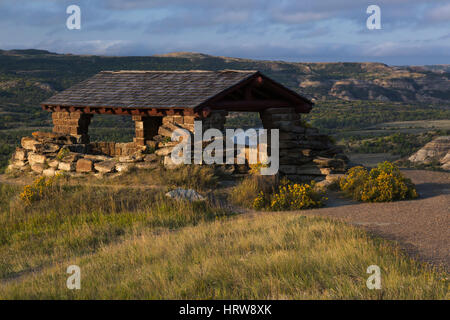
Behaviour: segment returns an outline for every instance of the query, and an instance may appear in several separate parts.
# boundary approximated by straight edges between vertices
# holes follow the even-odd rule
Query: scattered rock
[[[135,164],[129,163],[116,163],[115,168],[116,171],[119,172],[128,172],[134,165]]]
[[[116,166],[116,162],[113,160],[106,160],[104,161],[98,162],[94,164],[95,169],[101,173],[110,173],[114,171]]]
[[[93,171],[93,161],[88,159],[79,159],[76,164],[76,172],[79,173],[88,173]]]
[[[178,188],[166,193],[166,196],[177,200],[199,201],[204,201],[206,197],[204,197],[194,190],[192,189],[186,189]]]

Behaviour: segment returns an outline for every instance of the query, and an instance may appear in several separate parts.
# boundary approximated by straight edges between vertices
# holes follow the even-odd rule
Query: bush
[[[314,181],[310,185],[306,184],[292,184],[290,182],[284,185],[280,185],[278,192],[272,196],[270,207],[271,209],[276,211],[289,210],[295,210],[308,209],[315,208],[323,206],[323,203],[326,199],[322,191],[316,190],[314,187]]]
[[[40,177],[35,179],[33,183],[24,187],[23,192],[19,196],[22,201],[27,205],[29,205],[36,201],[40,200],[50,195],[55,191],[56,187],[56,183],[58,176],[50,178]]]
[[[323,206],[323,201],[326,200],[322,191],[316,189],[313,181],[310,185],[306,184],[295,184],[285,178],[279,179],[279,176],[269,176],[251,175],[243,180],[231,191],[231,199],[233,203],[258,210],[272,210],[276,211],[289,210],[299,210],[319,207]]]
[[[403,176],[398,167],[387,161],[379,164],[377,168],[373,168],[369,173],[364,167],[359,166],[351,168],[348,173],[348,176],[340,181],[340,187],[343,192],[354,199],[359,201],[372,202],[382,202],[412,199],[419,197],[415,188],[411,180]]]

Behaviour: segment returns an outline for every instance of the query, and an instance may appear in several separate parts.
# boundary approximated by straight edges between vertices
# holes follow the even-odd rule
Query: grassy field
[[[63,183],[53,188],[50,195],[27,206],[17,197],[22,188],[0,185],[0,299],[195,299],[413,299],[448,299],[448,285],[444,275],[403,255],[398,248],[386,241],[372,237],[359,229],[339,222],[292,213],[266,214],[261,213],[237,215],[231,209],[216,201],[196,202],[176,201],[163,197],[166,187],[150,188],[129,186],[68,185]],[[382,273],[382,290],[370,290],[366,287],[367,267],[374,264],[380,266]],[[78,265],[81,269],[81,290],[68,290],[66,285],[68,265]],[[186,174],[180,172],[170,185],[186,185]],[[204,195],[218,191],[205,186]]]

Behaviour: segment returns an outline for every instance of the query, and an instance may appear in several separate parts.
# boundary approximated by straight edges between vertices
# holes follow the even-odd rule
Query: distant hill
[[[176,70],[199,69],[211,70],[228,69],[257,69],[287,86],[311,98],[318,100],[368,100],[430,104],[450,104],[450,65],[393,67],[380,63],[312,63],[256,60],[213,56],[199,53],[185,52],[178,52],[160,55],[141,57],[119,57],[84,55],[57,54],[42,50],[21,50],[0,51],[0,88],[4,80],[32,79],[53,90],[59,91],[102,70],[136,69],[141,70]]]
[[[144,57],[128,57],[58,54],[43,50],[29,49],[27,50],[0,50],[0,171],[5,167],[10,156],[21,137],[25,136],[38,129],[50,130],[52,124],[50,113],[41,109],[39,104],[57,92],[65,89],[103,70],[186,70],[199,69],[210,70],[235,69],[258,70],[296,91],[314,100],[316,104],[311,113],[303,116],[303,120],[318,128],[325,133],[336,134],[347,139],[358,139],[352,131],[391,121],[432,120],[450,119],[450,71],[448,65],[394,67],[379,63],[298,63],[279,61],[267,61],[213,56],[205,54],[189,52],[180,52]],[[96,115],[90,128],[91,139],[98,141],[131,141],[134,134],[133,125],[129,117],[112,117]],[[232,116],[229,124],[234,127],[253,126],[260,120],[255,114],[241,114]]]

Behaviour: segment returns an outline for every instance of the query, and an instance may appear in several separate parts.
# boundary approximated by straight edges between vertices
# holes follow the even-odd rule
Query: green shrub
[[[321,207],[326,199],[323,192],[314,188],[314,181],[310,184],[299,184],[290,182],[287,179],[282,181],[278,187],[277,192],[271,194],[260,192],[253,202],[253,208],[259,210],[264,209],[268,209],[276,211],[295,210],[300,210]]]
[[[388,161],[378,164],[378,168],[374,168],[369,172],[363,167],[359,166],[351,168],[348,173],[348,176],[340,181],[340,189],[346,194],[356,200],[368,202],[382,202],[412,199],[419,197],[415,188],[411,180],[403,176],[398,167]]]

